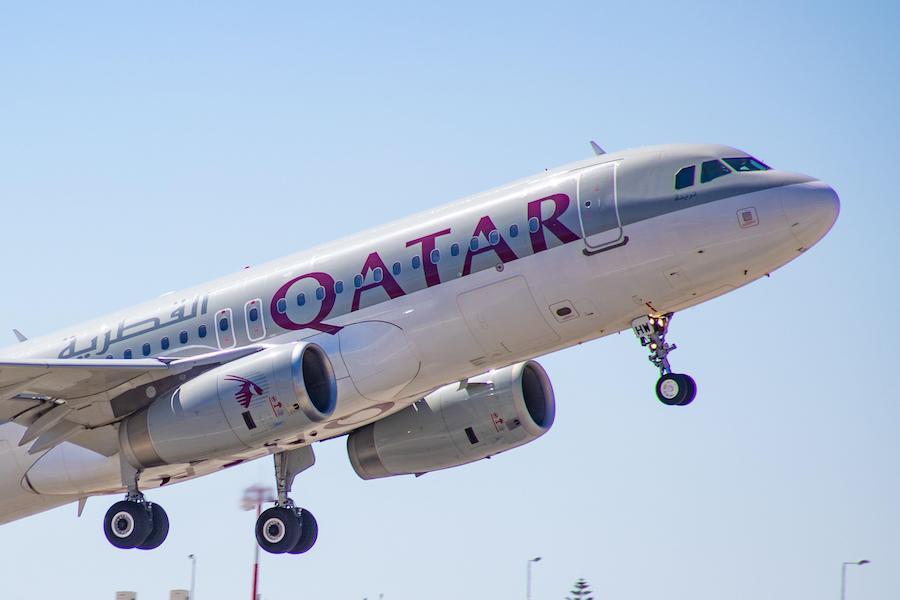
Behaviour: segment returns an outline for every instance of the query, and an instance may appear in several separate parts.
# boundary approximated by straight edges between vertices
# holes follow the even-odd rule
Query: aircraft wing
[[[19,445],[34,441],[28,452],[34,453],[51,448],[64,441],[70,441],[108,455],[117,451],[116,430],[109,426],[148,404],[159,394],[211,368],[262,350],[266,345],[255,345],[181,358],[113,359],[0,359],[0,423],[12,421],[28,427]]]

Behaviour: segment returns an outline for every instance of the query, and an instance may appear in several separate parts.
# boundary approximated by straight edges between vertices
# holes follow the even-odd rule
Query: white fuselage
[[[304,443],[332,438],[394,413],[442,385],[629,328],[636,316],[675,312],[736,289],[786,264],[821,238],[836,219],[837,196],[821,182],[775,172],[734,173],[720,180],[763,182],[756,187],[728,189],[729,182],[698,184],[694,196],[669,190],[676,165],[739,151],[719,146],[671,146],[610,154],[555,170],[351,238],[267,264],[4,350],[4,357],[123,358],[150,356],[186,356],[234,346],[302,340],[315,341],[329,352],[338,380],[338,409]],[[0,425],[0,523],[87,496],[122,490],[116,446],[108,441],[120,414],[98,415],[93,407],[83,414],[86,421],[108,423],[42,454],[30,455],[16,445],[25,427],[11,422]],[[275,451],[271,447],[189,465],[170,465],[147,470],[144,486],[190,478]],[[608,186],[619,224],[593,235],[585,229],[588,218],[586,174],[604,167],[599,186]],[[720,191],[714,200],[703,200],[706,189]]]

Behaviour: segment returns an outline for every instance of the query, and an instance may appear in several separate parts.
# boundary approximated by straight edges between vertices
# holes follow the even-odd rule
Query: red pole
[[[255,546],[252,584],[252,596],[251,600],[257,600],[258,596],[259,556],[259,545],[254,535],[254,548]],[[257,508],[256,512],[258,520],[261,513],[261,503],[262,497],[257,497]]]

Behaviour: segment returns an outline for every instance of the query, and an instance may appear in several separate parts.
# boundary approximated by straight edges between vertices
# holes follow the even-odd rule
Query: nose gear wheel
[[[667,356],[678,347],[666,341],[666,336],[673,313],[655,316],[651,315],[641,317],[632,321],[632,328],[641,345],[648,348],[650,352],[649,360],[661,373],[656,385],[656,393],[659,400],[666,405],[677,406],[683,406],[691,403],[696,396],[697,388],[695,381],[691,376],[685,374],[673,373]]]

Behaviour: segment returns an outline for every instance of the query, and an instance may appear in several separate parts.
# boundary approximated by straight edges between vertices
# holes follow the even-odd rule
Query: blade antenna
[[[595,154],[595,155],[599,156],[605,154],[606,152],[603,148],[598,145],[595,141],[591,140],[590,144]]]

